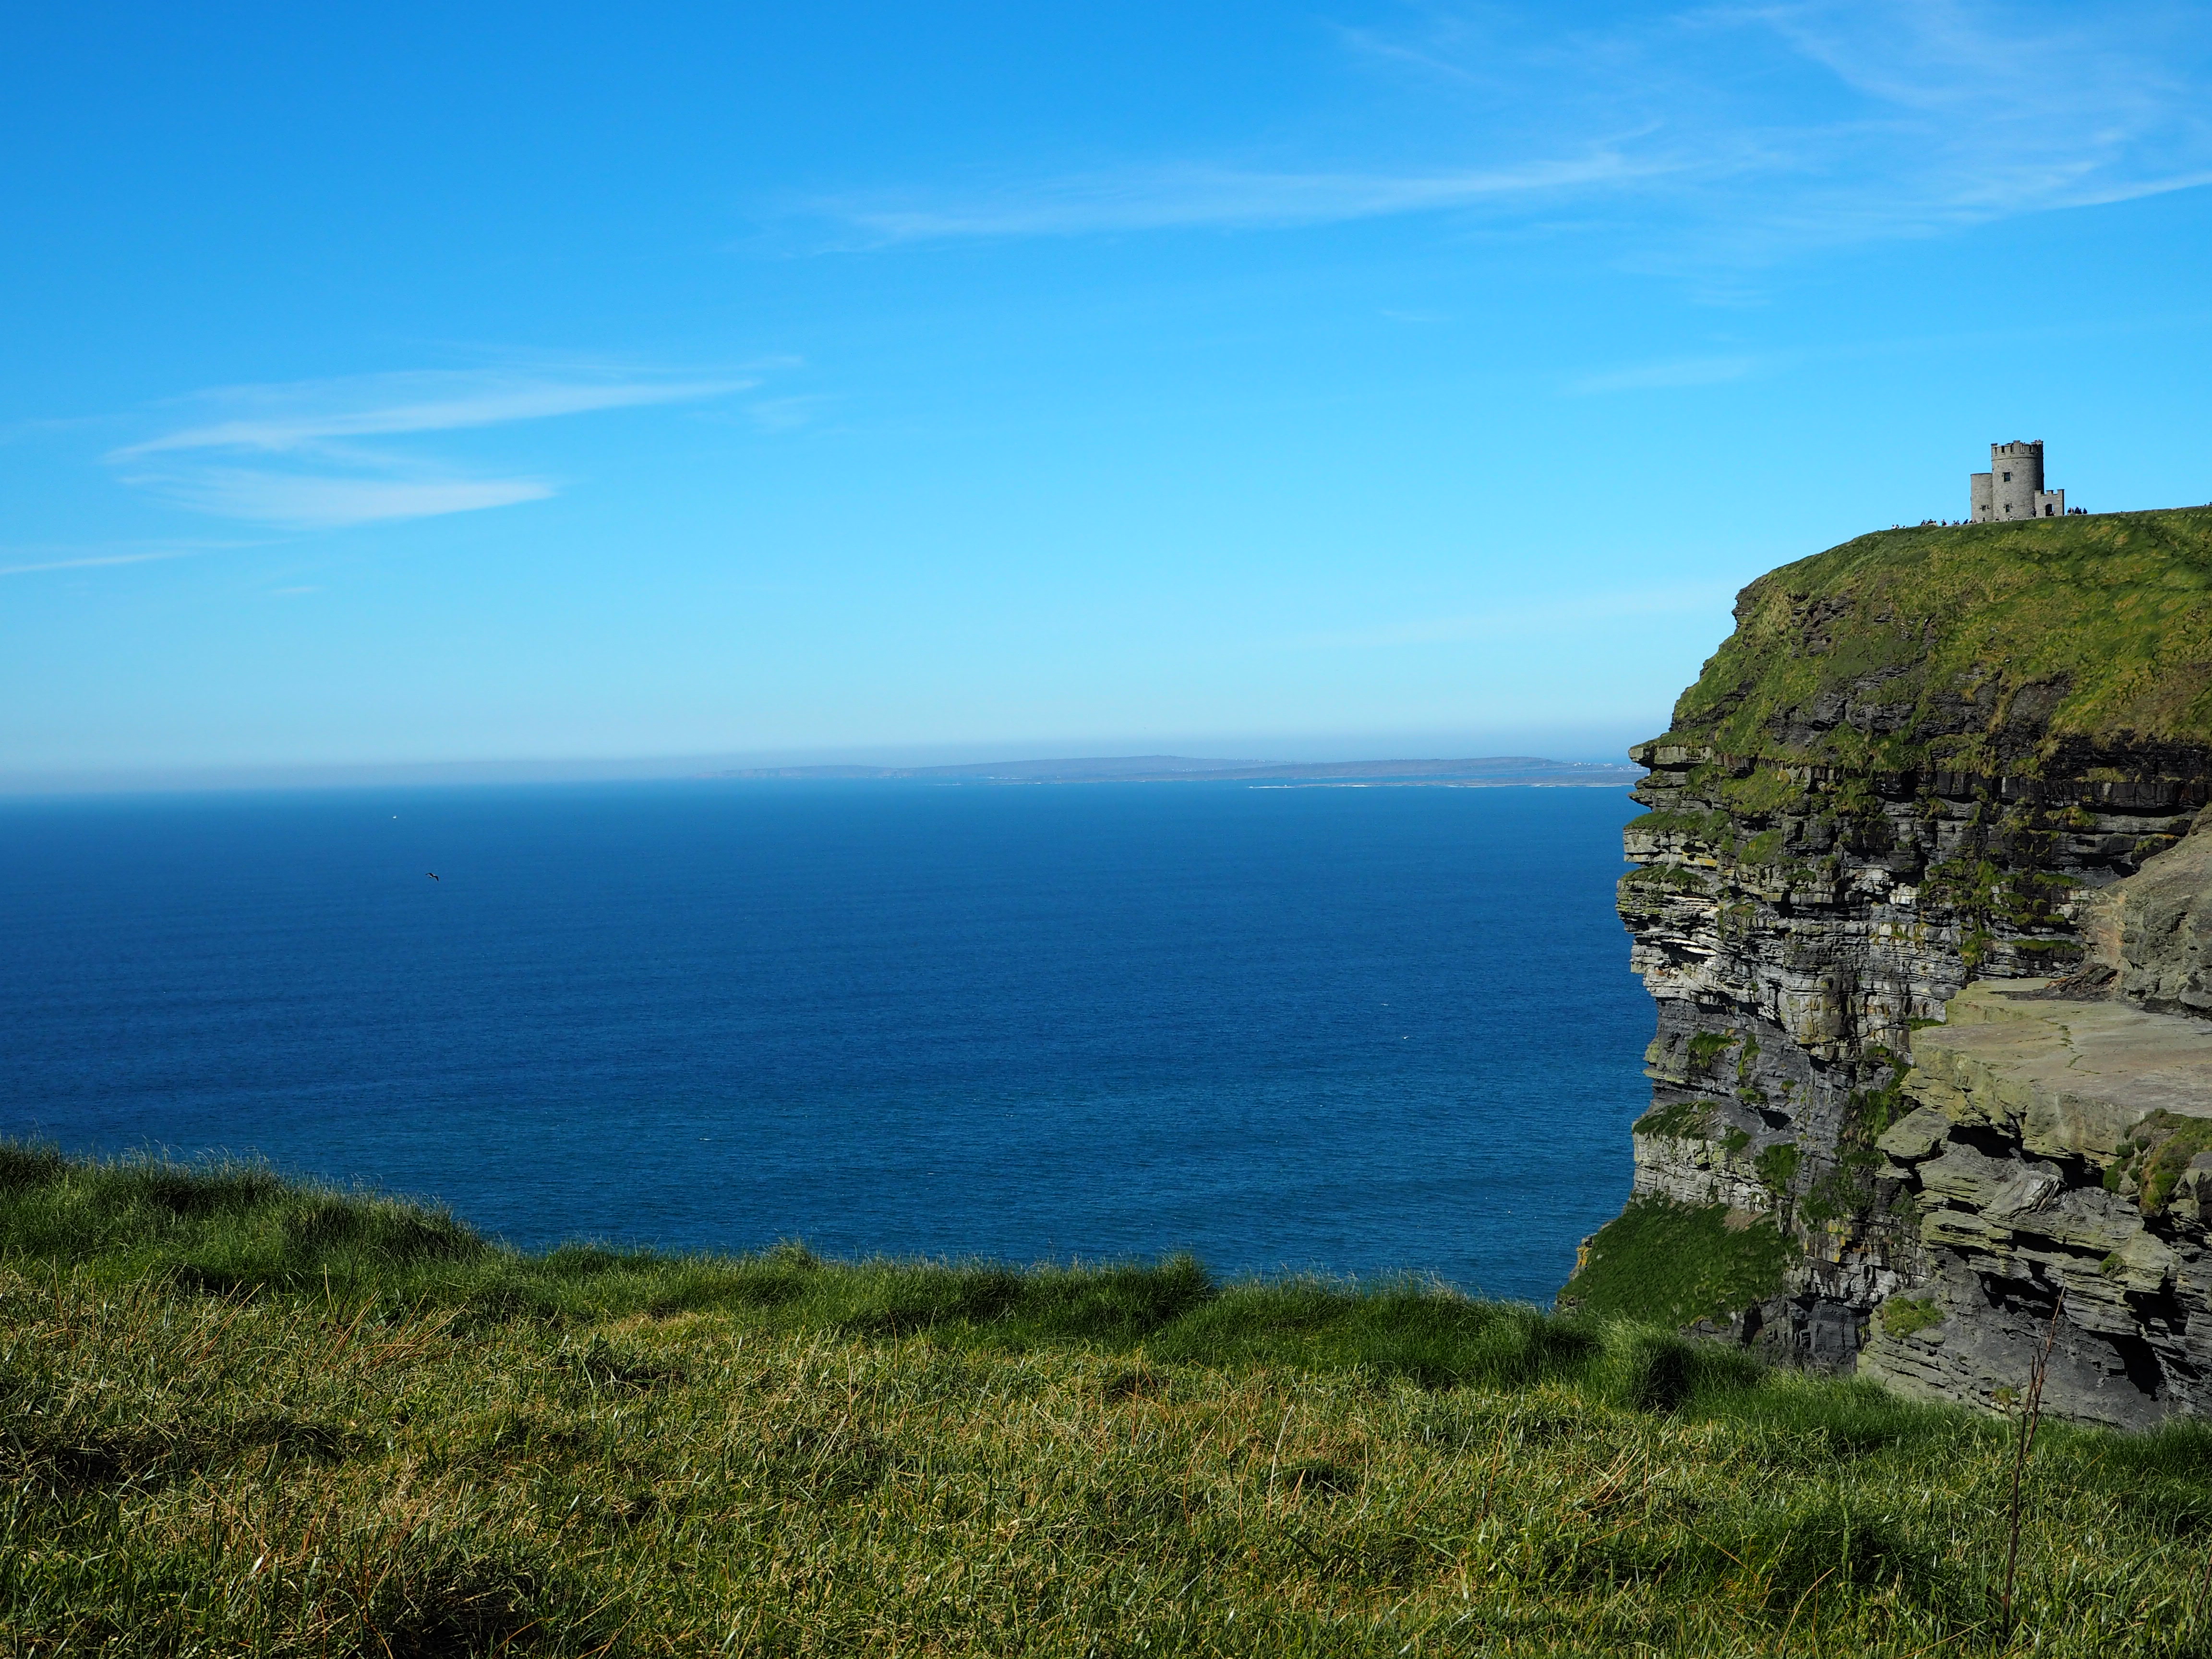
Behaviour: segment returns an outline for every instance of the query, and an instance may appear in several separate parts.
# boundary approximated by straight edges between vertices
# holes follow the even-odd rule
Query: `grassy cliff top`
[[[1760,576],[1738,597],[1735,629],[1676,705],[1667,741],[1709,745],[1729,757],[1800,760],[1879,770],[2038,771],[2060,754],[2111,756],[2212,750],[2212,507],[1962,526],[1922,526],[1870,534]]]
[[[82,1164],[0,1141],[0,1653],[507,1656],[963,1654],[1228,1656],[1822,1652],[1892,1656],[1990,1650],[2012,1453],[2008,1424],[1758,1366],[1744,1355],[1619,1321],[1559,1316],[1407,1286],[1212,1283],[1193,1264],[1020,1272],[991,1266],[823,1262],[790,1249],[742,1259],[502,1250],[434,1210],[284,1184],[259,1170]],[[2037,1442],[2021,1562],[2019,1640],[2041,1655],[2198,1654],[2212,1644],[2200,1575],[2212,1510],[2212,1431],[2188,1425],[2133,1441],[2051,1424]]]

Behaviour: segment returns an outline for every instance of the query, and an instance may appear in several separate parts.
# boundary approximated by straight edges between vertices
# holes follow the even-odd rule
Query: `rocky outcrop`
[[[2136,1167],[2187,1141],[2203,1082],[2192,1059],[2132,1066],[2121,1051],[2166,1054],[2154,1030],[2205,1037],[2212,978],[2212,833],[2184,840],[2212,793],[2212,512],[1872,536],[1760,579],[1739,599],[1736,630],[1678,705],[1669,733],[1631,751],[1647,769],[1618,903],[1659,1018],[1645,1060],[1653,1106],[1635,1127],[1636,1198],[1769,1217],[1796,1247],[1794,1263],[1763,1304],[1716,1312],[1732,1333],[1838,1370],[1858,1363],[1910,1389],[1973,1399],[2021,1381],[2023,1332],[2040,1339],[2062,1285],[2069,1381],[2052,1380],[2054,1407],[2118,1423],[2198,1408],[2190,1296],[2195,1174],[2147,1210]],[[2087,1090],[2081,1042],[2091,1025],[2113,1091]]]
[[[2187,924],[2200,902],[2212,908],[2212,831],[2196,835],[2100,896],[2099,917],[2118,922],[2093,933],[2091,959],[2063,981],[1989,981],[1969,986],[1949,1005],[1944,1026],[1919,1032],[1904,1091],[1915,1109],[1877,1139],[1884,1170],[1917,1209],[1921,1271],[1880,1310],[1864,1369],[1911,1393],[1987,1402],[2019,1386],[2037,1346],[2056,1337],[2046,1398],[2052,1410],[2122,1427],[2145,1427],[2172,1413],[2212,1413],[2212,1259],[2205,1255],[2212,1208],[2212,1020],[2161,1009],[2203,1005]]]
[[[2196,834],[2105,896],[2091,917],[2093,958],[2112,969],[2112,992],[2154,1012],[2212,1017],[2212,834],[2201,820]]]

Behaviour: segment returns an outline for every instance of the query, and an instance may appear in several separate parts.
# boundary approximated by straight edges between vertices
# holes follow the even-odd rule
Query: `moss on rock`
[[[1945,1316],[1939,1304],[1931,1297],[1894,1296],[1882,1304],[1880,1310],[1880,1317],[1885,1334],[1900,1340],[1941,1323]]]

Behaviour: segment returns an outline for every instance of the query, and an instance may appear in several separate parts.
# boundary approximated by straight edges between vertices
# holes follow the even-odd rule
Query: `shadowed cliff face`
[[[1952,1318],[2032,1326],[2063,1281],[2047,1265],[1987,1255],[1967,1268],[1928,1218],[1924,1183],[1876,1143],[1915,1109],[1914,1043],[1972,980],[2044,980],[2081,967],[2099,932],[2116,938],[2115,906],[2169,921],[2154,962],[2115,963],[2108,988],[2167,979],[2167,1009],[2182,1007],[2174,962],[2203,951],[2180,875],[2116,888],[2186,834],[2212,788],[2212,510],[2005,526],[1929,528],[1869,537],[1760,578],[1738,600],[1736,629],[1678,704],[1670,732],[1631,752],[1650,772],[1636,794],[1651,811],[1628,827],[1619,906],[1659,1016],[1646,1060],[1654,1105],[1635,1133],[1637,1201],[1728,1206],[1738,1225],[1777,1225],[1796,1251],[1773,1293],[1756,1307],[1705,1310],[1711,1325],[1847,1369],[1869,1341],[1936,1311],[1875,1320],[1883,1302],[1960,1273]],[[1980,1362],[1928,1386],[1955,1396],[1986,1390],[2011,1355],[2002,1341]]]

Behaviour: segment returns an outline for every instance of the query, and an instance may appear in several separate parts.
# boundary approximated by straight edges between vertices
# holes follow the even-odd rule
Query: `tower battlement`
[[[2039,440],[1990,444],[1991,471],[1970,474],[1970,519],[1977,523],[2066,515],[2064,491],[2045,489],[2044,442]]]

